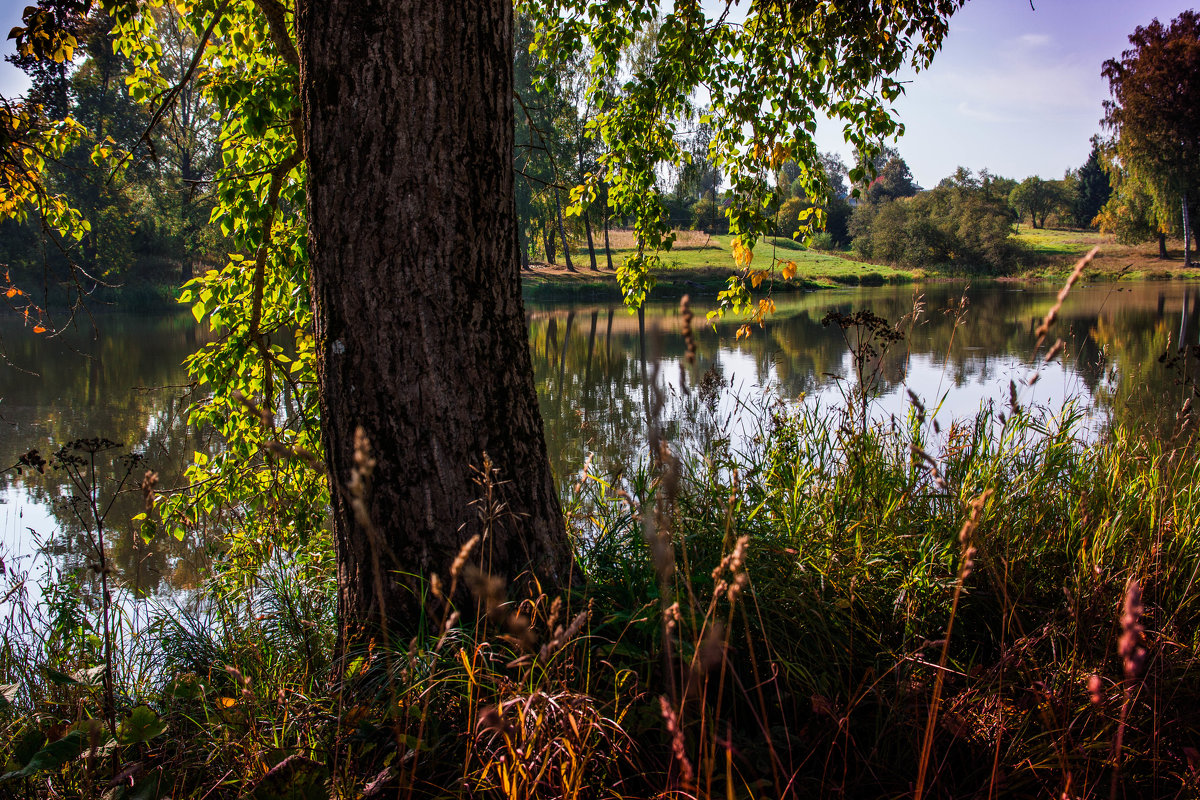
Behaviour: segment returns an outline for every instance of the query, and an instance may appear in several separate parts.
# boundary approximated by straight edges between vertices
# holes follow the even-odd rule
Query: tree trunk
[[[611,365],[611,358],[612,328],[615,310],[610,307],[608,314],[605,341],[605,366],[607,370]]]
[[[589,259],[592,271],[598,271],[591,223],[590,219],[591,203],[584,209],[582,215],[585,228]],[[582,147],[582,135],[577,141],[577,147],[579,170],[579,175],[584,176],[584,159]]]
[[[608,269],[610,272],[614,271],[609,238],[610,220],[607,206],[604,211],[604,235],[605,251]]]
[[[585,227],[588,250],[592,271],[598,271],[597,261],[595,251],[591,224],[590,223],[590,215],[586,210],[583,216]]]
[[[552,189],[554,194],[556,213],[557,213],[558,229],[562,243],[567,270],[570,272],[575,272],[571,258],[569,242],[566,236],[560,200],[557,189]]]
[[[592,311],[590,326],[584,382],[584,391],[587,392],[591,386],[591,368],[595,342],[599,310],[597,309]]]
[[[529,249],[524,230],[518,225],[518,247],[520,262],[520,267],[522,271],[530,271]]]
[[[547,263],[552,264],[556,264],[556,243],[554,237],[552,226],[542,226],[544,247]]]
[[[1168,254],[1166,244],[1166,234],[1159,230],[1158,237],[1158,248],[1159,252],[1158,257],[1160,260],[1164,260],[1168,258]]]
[[[559,366],[558,383],[555,406],[557,413],[561,415],[561,410],[564,399],[565,391],[565,366],[567,357],[569,342],[573,326],[574,317],[576,312],[572,309],[568,314],[566,321],[562,347],[559,352]]]
[[[297,18],[307,167],[309,244],[325,458],[331,482],[342,642],[358,642],[367,629],[415,630],[423,580],[435,572],[446,574],[463,544],[475,534],[487,536],[470,557],[484,572],[510,580],[527,570],[550,592],[567,581],[572,562],[539,417],[519,282],[513,163],[512,4],[503,0],[298,0]],[[368,525],[353,512],[351,484],[364,454],[356,452],[356,427],[368,436],[374,464],[364,502]],[[479,472],[487,457],[500,473],[495,499],[507,507],[487,528],[481,521]]]
[[[1188,194],[1185,190],[1182,199],[1183,233],[1184,255],[1184,267],[1189,269],[1192,265],[1190,244],[1191,236],[1191,230],[1189,210],[1189,199]]]

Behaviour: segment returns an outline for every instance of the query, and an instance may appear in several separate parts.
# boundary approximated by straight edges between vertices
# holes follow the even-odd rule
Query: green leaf
[[[57,685],[78,685],[80,682],[71,676],[48,667],[47,666],[46,671],[48,679],[53,683]]]
[[[101,665],[79,670],[71,676],[78,684],[92,686],[98,685],[106,669],[105,665]]]
[[[123,720],[118,728],[118,740],[124,745],[147,742],[163,733],[166,725],[156,712],[147,706],[141,705],[136,707],[131,711],[130,716]]]
[[[46,745],[46,736],[42,731],[32,726],[26,730],[15,742],[12,746],[12,759],[21,767],[27,765],[34,755]]]
[[[23,768],[0,775],[0,784],[16,778],[29,777],[44,771],[56,769],[81,755],[88,746],[86,735],[82,731],[73,730],[61,739],[46,746],[34,754]]]

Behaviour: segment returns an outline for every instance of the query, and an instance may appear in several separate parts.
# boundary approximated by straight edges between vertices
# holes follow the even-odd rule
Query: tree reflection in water
[[[865,309],[893,323],[902,320],[906,336],[867,368],[878,382],[871,412],[881,417],[906,414],[910,388],[948,429],[951,420],[972,417],[985,400],[1006,403],[1010,379],[1020,387],[1021,401],[1057,408],[1067,396],[1077,396],[1094,408],[1097,427],[1111,420],[1164,436],[1172,434],[1181,405],[1195,393],[1200,341],[1200,292],[1182,282],[1078,285],[1067,300],[1055,329],[1066,349],[1032,387],[1023,385],[1040,359],[1032,352],[1033,328],[1053,303],[1056,288],[998,284],[967,288],[953,284],[865,288],[776,297],[778,313],[748,339],[734,340],[738,320],[705,323],[703,300],[693,300],[696,361],[687,365],[677,302],[650,303],[644,314],[645,338],[639,336],[639,318],[616,304],[528,305],[529,340],[549,450],[561,486],[572,483],[591,452],[593,473],[610,478],[630,471],[645,451],[649,380],[661,382],[662,430],[675,447],[709,448],[728,440],[732,447],[777,401],[839,402],[838,382],[852,389],[856,370],[840,330],[820,325],[830,311],[848,316]],[[197,397],[181,364],[210,334],[199,332],[190,316],[151,318],[112,314],[98,318],[96,335],[87,328],[54,340],[32,335],[16,321],[0,321],[0,337],[9,365],[0,368],[0,464],[9,465],[32,446],[46,454],[77,437],[106,437],[144,455],[145,466],[159,473],[161,490],[178,487],[191,454],[220,444],[186,424],[186,406]],[[221,545],[220,531],[195,531],[181,542],[161,537],[144,544],[133,518],[144,507],[137,489],[119,496],[110,517],[113,534],[107,544],[116,582],[138,596],[155,596],[194,586]],[[0,541],[9,554],[28,554],[36,547],[26,525],[39,532],[55,565],[88,583],[86,534],[63,501],[69,494],[60,476],[26,471],[0,478]]]

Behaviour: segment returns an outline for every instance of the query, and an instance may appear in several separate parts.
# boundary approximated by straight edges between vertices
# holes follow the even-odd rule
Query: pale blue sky
[[[1033,0],[1033,9],[1029,0],[970,0],[951,22],[950,33],[931,69],[914,77],[896,108],[907,129],[898,146],[919,182],[929,187],[961,165],[1019,178],[1034,174],[1049,178],[1060,177],[1066,168],[1080,166],[1088,155],[1090,135],[1099,132],[1108,86],[1099,74],[1102,62],[1127,48],[1129,32],[1157,17],[1167,22],[1192,5],[1174,0]],[[0,93],[10,97],[27,87],[22,74],[6,63],[0,63]],[[0,35],[19,22],[22,9],[32,0],[0,0]],[[826,125],[818,132],[821,148],[845,151],[838,128]],[[10,41],[1,47],[5,54],[12,52]]]

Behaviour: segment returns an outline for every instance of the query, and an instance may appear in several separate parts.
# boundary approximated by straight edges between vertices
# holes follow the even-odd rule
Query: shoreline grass
[[[427,618],[414,636],[334,660],[330,564],[295,573],[282,553],[264,566],[248,596],[211,598],[204,619],[166,613],[115,662],[116,732],[102,724],[94,654],[83,625],[95,611],[64,587],[45,609],[9,619],[0,658],[0,751],[7,762],[4,790],[78,797],[463,797],[908,796],[924,760],[930,796],[1105,796],[1114,773],[1126,796],[1174,796],[1194,788],[1200,695],[1193,687],[1200,613],[1193,600],[1200,567],[1200,467],[1189,431],[1167,444],[1119,426],[1091,444],[1079,439],[1077,411],[988,410],[937,435],[915,407],[907,420],[862,427],[856,418],[811,405],[768,405],[759,432],[740,453],[722,436],[704,453],[659,452],[624,475],[585,474],[567,488],[567,513],[585,583],[575,595],[512,597],[500,616],[450,609],[430,589]],[[1121,608],[1133,579],[1141,586],[1138,645],[1146,650],[1145,671],[1127,675],[1120,656]]]

